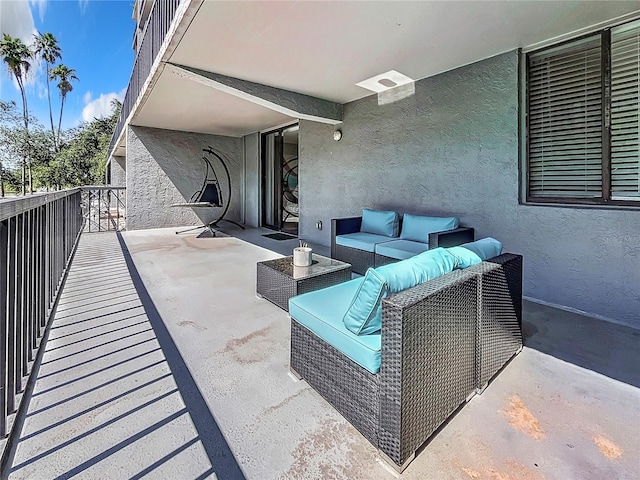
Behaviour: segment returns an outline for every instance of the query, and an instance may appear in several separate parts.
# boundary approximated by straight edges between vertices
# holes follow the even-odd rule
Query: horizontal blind
[[[611,29],[611,193],[612,199],[619,199],[640,200],[640,109],[639,105],[640,89],[640,22],[634,22],[630,24]]]
[[[602,108],[601,37],[597,35],[561,46],[530,54],[528,58],[528,136],[529,196],[534,197],[596,198],[602,197]]]

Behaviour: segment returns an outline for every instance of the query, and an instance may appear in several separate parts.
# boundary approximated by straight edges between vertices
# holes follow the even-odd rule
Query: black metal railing
[[[153,64],[165,38],[181,0],[156,0],[153,6],[143,33],[143,39],[135,59],[128,87],[123,102],[122,107],[114,133],[110,143],[107,156],[110,156],[130,114],[137,100],[143,85],[150,73]]]
[[[80,205],[81,195],[80,188],[58,192],[0,201],[0,435],[3,439],[8,433],[10,416],[17,411],[20,395],[24,390],[48,322],[76,244],[82,230],[83,218]]]
[[[85,221],[83,232],[120,231],[125,230],[126,224],[126,187],[100,186],[87,186],[82,188],[82,199],[81,203],[83,216]]]

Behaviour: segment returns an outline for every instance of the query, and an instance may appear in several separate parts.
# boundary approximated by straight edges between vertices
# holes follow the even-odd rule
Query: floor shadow
[[[26,410],[19,415],[0,478],[41,478],[40,472],[47,471],[42,478],[167,478],[236,480],[245,478],[243,473],[145,287],[122,238],[115,235],[108,237],[92,237],[90,241],[81,242],[68,278],[81,280],[66,282],[62,288],[60,310],[56,309],[52,324],[48,327],[43,354],[34,370],[35,382],[27,394]],[[113,284],[114,278],[94,268],[94,278],[83,275],[84,266],[106,257],[119,259],[121,284]],[[92,290],[92,297],[77,293]]]
[[[122,235],[118,231],[117,236],[134,285],[138,293],[170,369],[194,426],[197,431],[215,474],[219,480],[232,480],[245,478],[227,442],[188,368],[181,354],[173,340],[151,298],[136,268]]]
[[[640,330],[543,305],[528,301],[523,302],[523,340],[525,346],[545,353],[565,361],[596,372],[625,383],[640,388]]]

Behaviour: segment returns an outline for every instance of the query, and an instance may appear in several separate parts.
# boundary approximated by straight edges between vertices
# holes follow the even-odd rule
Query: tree
[[[32,52],[19,38],[15,38],[5,33],[0,41],[0,53],[10,73],[13,74],[19,87],[21,93],[23,108],[23,118],[25,129],[27,143],[25,146],[22,167],[22,194],[25,195],[25,169],[29,168],[29,187],[30,193],[33,193],[31,170],[28,154],[29,130],[29,124],[28,109],[24,83],[31,65],[29,61],[32,57]]]
[[[53,159],[55,148],[52,135],[37,119],[32,117],[28,119],[29,129],[28,139],[16,102],[6,102],[0,101],[0,160],[0,167],[4,167],[2,180],[10,178],[8,174],[10,167],[19,163],[26,149],[31,167],[35,174],[34,186],[39,177],[39,170],[46,167]]]
[[[74,129],[67,130],[62,133],[66,140],[60,142],[60,150],[54,154],[52,159],[46,159],[46,139],[39,137],[40,165],[37,170],[37,178],[41,185],[54,186],[58,189],[63,188],[103,183],[108,147],[118,119],[121,106],[120,102],[114,101],[112,104],[113,112],[108,118],[97,118]]]
[[[61,63],[53,69],[50,74],[50,79],[59,81],[57,86],[60,91],[61,99],[62,99],[61,104],[57,138],[55,143],[59,145],[62,117],[66,95],[74,89],[70,81],[79,80],[75,74],[75,70],[71,69]]]
[[[47,93],[50,118],[51,131],[55,142],[55,146],[56,150],[59,150],[59,145],[55,134],[50,94],[50,84],[51,66],[56,60],[61,58],[61,50],[54,35],[48,32],[44,34],[38,33],[38,35],[34,35],[34,54],[37,55],[45,61],[46,67]]]

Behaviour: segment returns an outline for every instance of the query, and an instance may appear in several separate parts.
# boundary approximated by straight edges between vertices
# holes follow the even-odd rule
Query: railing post
[[[7,309],[9,302],[7,294],[8,264],[8,221],[0,221],[0,376],[1,380],[0,385],[0,434],[3,438],[7,433],[7,374],[8,360],[7,356],[8,346]]]
[[[16,299],[16,278],[17,272],[16,268],[17,224],[17,220],[15,216],[8,220],[8,261],[7,284],[7,321],[8,327],[7,334],[8,338],[7,355],[8,359],[7,378],[7,409],[9,413],[15,412],[16,407],[15,403],[16,387],[16,315],[15,305],[11,303],[11,299]]]

